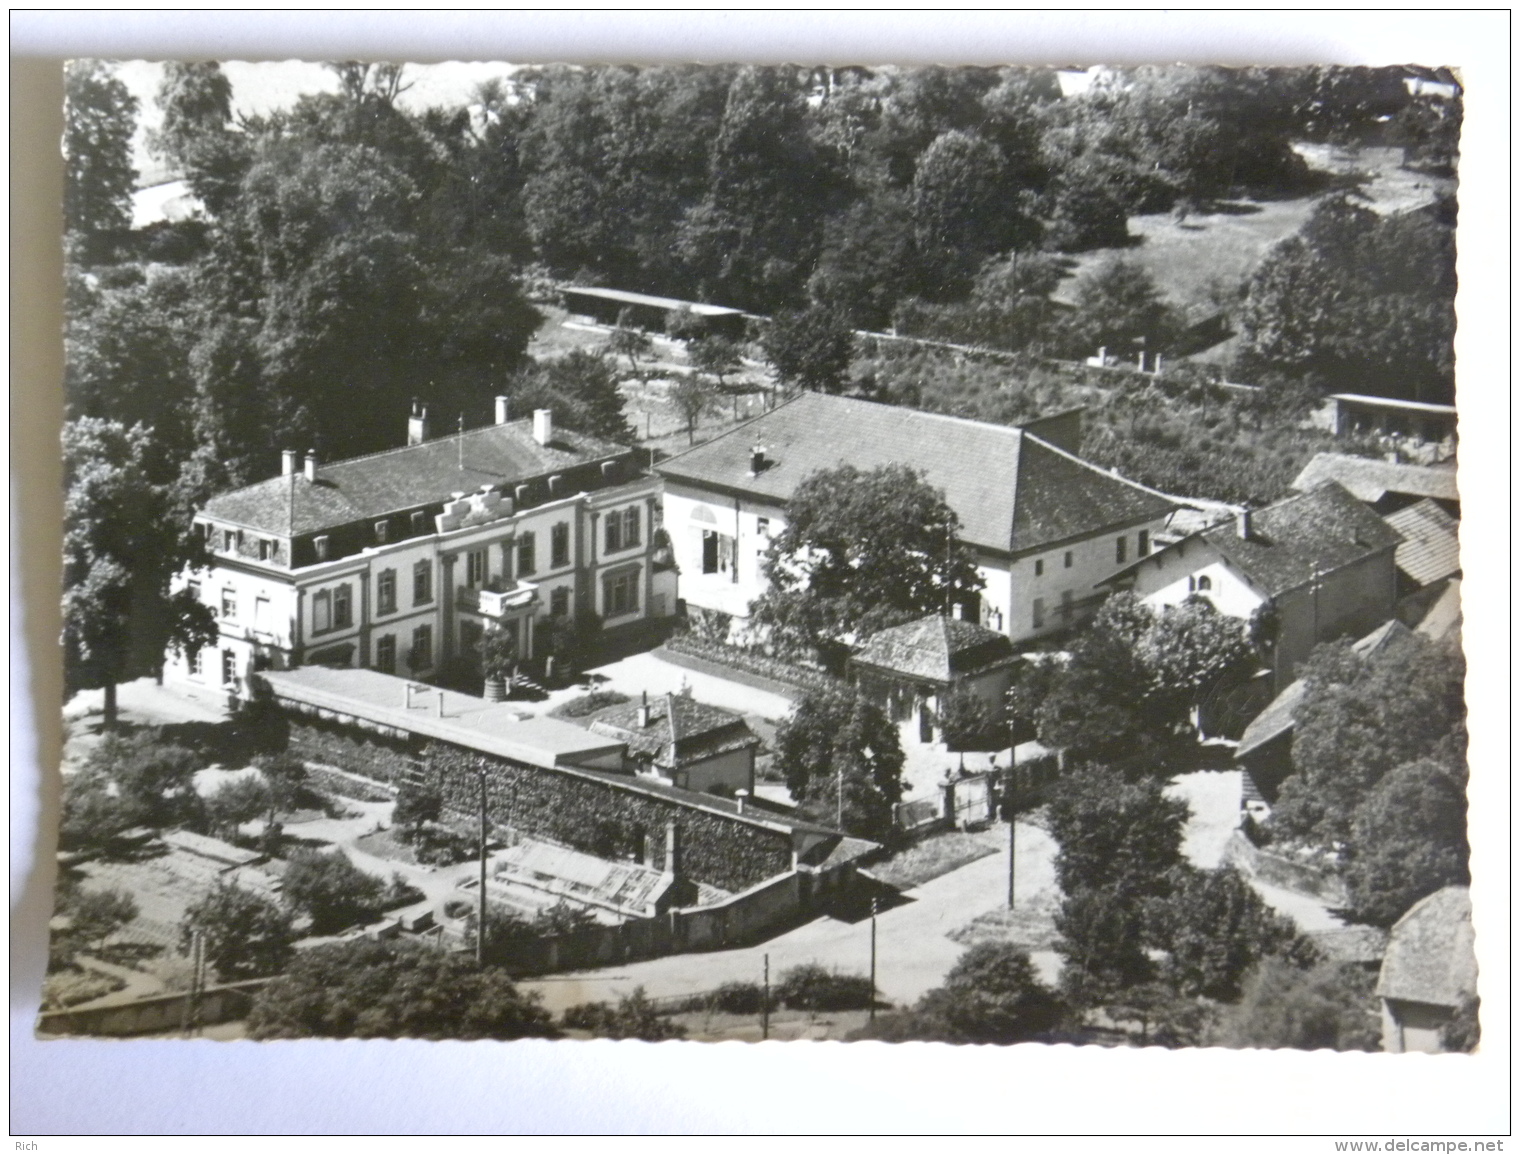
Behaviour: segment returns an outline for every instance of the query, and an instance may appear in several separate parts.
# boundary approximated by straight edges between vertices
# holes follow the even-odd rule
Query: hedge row
[[[785,661],[709,640],[688,633],[673,636],[666,642],[664,648],[675,653],[685,654],[773,680],[806,689],[829,691],[848,691],[848,684],[822,671],[804,668]]]

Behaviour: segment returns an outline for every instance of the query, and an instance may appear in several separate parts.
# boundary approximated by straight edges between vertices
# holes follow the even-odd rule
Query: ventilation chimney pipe
[[[315,449],[310,449],[307,453],[304,465],[304,470],[307,481],[314,483],[317,479],[316,473],[318,465],[318,459]]]
[[[282,476],[289,476],[294,474],[297,470],[297,452],[291,449],[286,449],[282,451]]]
[[[412,403],[412,408],[407,427],[407,445],[416,445],[426,441],[430,436],[430,431],[427,408],[414,399]]]
[[[664,869],[666,875],[675,876],[681,873],[679,832],[675,820],[669,820],[666,824],[666,843]]]
[[[1235,514],[1237,536],[1242,540],[1250,540],[1252,535],[1252,511],[1248,508],[1242,508]]]
[[[742,788],[735,792],[736,812],[739,816],[745,813],[746,803],[749,797],[749,791]]]
[[[548,446],[553,438],[552,410],[548,409],[535,409],[533,417],[533,437],[536,443],[542,446]]]
[[[495,396],[495,424],[500,425],[508,423],[509,417],[509,398],[502,395]]]
[[[636,712],[637,724],[640,729],[648,728],[650,721],[650,709],[647,698],[647,690],[642,693],[642,700]]]
[[[757,445],[752,448],[750,474],[754,476],[762,472],[766,466],[765,447]]]

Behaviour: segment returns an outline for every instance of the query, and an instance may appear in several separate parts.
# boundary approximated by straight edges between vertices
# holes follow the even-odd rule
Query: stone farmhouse
[[[665,480],[665,521],[681,575],[681,596],[687,607],[744,618],[766,586],[760,563],[770,541],[784,527],[786,505],[799,485],[815,472],[848,464],[864,470],[890,464],[907,464],[941,492],[960,520],[962,540],[974,548],[985,588],[957,613],[1019,642],[1055,634],[1077,624],[1096,609],[1095,585],[1132,561],[1147,558],[1176,503],[1076,457],[1081,428],[1079,409],[1012,428],[860,400],[810,392],[656,467]]]
[[[640,469],[632,449],[554,427],[549,409],[511,422],[505,397],[497,399],[495,424],[443,437],[432,437],[425,408],[414,407],[402,448],[329,464],[287,450],[281,475],[213,498],[194,517],[213,559],[208,569],[179,579],[217,613],[221,633],[215,649],[166,660],[165,676],[246,696],[250,672],[315,664],[434,676],[451,669],[467,675],[479,669],[475,646],[485,631],[506,631],[525,661],[543,655],[547,619],[594,615],[609,629],[675,614],[675,575],[660,529],[660,479]]]
[[[1249,620],[1262,611],[1275,618],[1272,664],[1275,691],[1285,689],[1316,644],[1345,636],[1362,636],[1393,616],[1398,590],[1395,550],[1402,539],[1396,531],[1335,481],[1256,511],[1242,510],[1232,519],[1188,535],[1123,568],[1103,584],[1131,590],[1152,607],[1175,606],[1195,595],[1207,599],[1223,614]]]

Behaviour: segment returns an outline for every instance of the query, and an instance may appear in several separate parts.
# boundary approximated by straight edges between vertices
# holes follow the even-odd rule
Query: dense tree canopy
[[[1449,405],[1453,398],[1455,310],[1454,207],[1447,201],[1413,212],[1384,217],[1342,195],[1323,200],[1300,233],[1279,243],[1253,274],[1241,318],[1247,364],[1314,376],[1336,391],[1367,392]]]
[[[248,1017],[250,1035],[257,1039],[326,1037],[347,1038],[504,1039],[554,1036],[549,1016],[532,996],[521,995],[505,970],[477,967],[473,959],[417,942],[387,943],[361,938],[304,950],[286,972],[261,990]]]
[[[862,698],[848,694],[813,691],[801,699],[776,734],[776,765],[793,797],[826,822],[840,820],[845,831],[876,840],[887,839],[893,828],[893,809],[905,789],[901,776],[905,760],[897,730],[881,709]]]
[[[197,931],[203,936],[206,959],[224,981],[237,981],[279,973],[293,957],[294,933],[290,914],[274,901],[229,882],[220,882],[199,901],[187,910],[181,925],[181,949],[187,951]]]

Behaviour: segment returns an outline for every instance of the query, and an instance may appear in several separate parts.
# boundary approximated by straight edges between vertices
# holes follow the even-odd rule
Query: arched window
[[[1199,575],[1197,582],[1197,589],[1201,591],[1211,590],[1211,578],[1207,575]]]
[[[717,524],[717,519],[713,512],[705,506],[701,505],[697,505],[692,508],[691,517],[692,521],[708,524]]]

